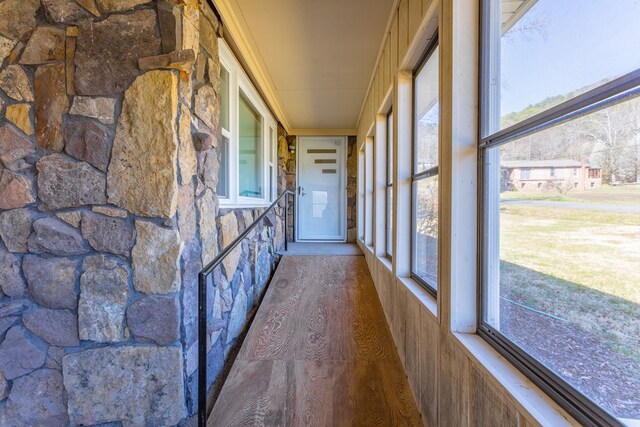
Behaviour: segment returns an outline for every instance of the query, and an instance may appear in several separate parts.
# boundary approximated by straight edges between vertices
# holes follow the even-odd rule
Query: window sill
[[[452,332],[452,336],[469,358],[476,362],[478,366],[482,367],[515,402],[519,412],[533,424],[560,426],[575,426],[579,425],[576,421],[514,366],[496,351],[486,342],[476,334]]]
[[[423,305],[427,311],[431,314],[436,321],[438,320],[438,310],[437,300],[434,296],[429,293],[416,281],[412,278],[408,277],[401,277],[397,279],[406,287],[407,291],[413,295],[417,299],[419,303]]]
[[[389,272],[393,272],[392,261],[385,256],[377,256],[377,260],[381,263],[387,268]]]

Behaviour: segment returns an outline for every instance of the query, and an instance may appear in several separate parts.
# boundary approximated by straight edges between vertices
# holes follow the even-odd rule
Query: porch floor
[[[423,424],[394,344],[365,261],[364,256],[316,256],[284,255],[259,310],[208,420],[208,426],[290,425],[363,426],[416,426]]]

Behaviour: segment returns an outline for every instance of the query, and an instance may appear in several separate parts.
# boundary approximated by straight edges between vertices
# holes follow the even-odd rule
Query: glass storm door
[[[297,194],[298,208],[297,240],[311,240],[322,241],[326,240],[345,241],[345,197],[345,137],[300,137],[298,141],[298,161],[299,169]]]

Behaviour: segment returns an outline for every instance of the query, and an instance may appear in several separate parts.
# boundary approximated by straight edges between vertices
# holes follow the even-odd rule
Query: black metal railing
[[[203,269],[199,274],[198,279],[198,427],[206,427],[207,409],[207,315],[207,282],[210,276],[213,272],[222,262],[226,256],[230,254],[269,213],[272,210],[284,199],[284,229],[283,231],[285,252],[288,248],[288,221],[289,201],[288,196],[296,194],[290,190],[286,190],[250,225],[230,244],[226,247],[207,265]]]

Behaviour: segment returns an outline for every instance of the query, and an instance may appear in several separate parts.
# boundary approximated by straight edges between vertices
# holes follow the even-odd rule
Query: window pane
[[[422,279],[435,289],[437,289],[438,261],[438,175],[426,178],[413,183],[415,229],[413,243],[413,273]]]
[[[386,254],[392,256],[393,254],[393,197],[393,191],[392,187],[387,187],[386,192]]]
[[[562,0],[545,0],[518,2],[504,0],[491,3],[498,8],[496,16],[502,16],[493,23],[497,46],[491,46],[496,62],[493,67],[497,74],[490,77],[491,85],[496,91],[492,108],[496,117],[494,129],[488,129],[488,133],[496,132],[495,125],[502,129],[521,121],[625,74],[640,68],[640,57],[635,53],[640,42],[640,3],[635,0]],[[513,10],[513,3],[520,3],[521,10]]]
[[[607,411],[620,418],[640,419],[640,142],[640,98],[631,98],[623,102],[489,150],[486,171],[485,227],[484,320],[529,354]]]
[[[241,91],[239,106],[239,196],[248,197],[263,198],[263,193],[262,183],[263,179],[262,127],[262,118],[252,105],[245,95]]]
[[[387,184],[391,184],[393,181],[393,132],[394,134],[393,123],[394,119],[393,116],[393,112],[390,112],[387,117]]]
[[[414,144],[414,174],[433,168],[438,165],[438,128],[439,120],[438,97],[438,47],[431,54],[429,58],[415,78],[415,132],[416,132]]]
[[[229,127],[229,73],[223,66],[221,69],[221,119],[222,127],[228,131],[230,130]]]
[[[218,196],[222,198],[229,198],[229,176],[230,172],[229,165],[229,139],[223,136],[222,138],[222,142],[220,145],[220,165],[218,178],[218,182],[216,191]]]

